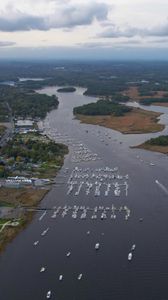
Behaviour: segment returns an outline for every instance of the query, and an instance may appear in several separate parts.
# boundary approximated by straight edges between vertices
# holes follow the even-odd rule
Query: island
[[[57,91],[57,92],[62,93],[71,93],[76,91],[76,88],[72,87],[62,87],[64,88],[59,88]]]
[[[113,129],[119,131],[124,134],[130,134],[135,133],[137,134],[142,133],[146,133],[162,131],[165,126],[157,123],[158,119],[161,114],[155,112],[147,111],[137,108],[132,108],[112,101],[106,100],[99,100],[95,103],[92,103],[78,107],[74,108],[73,112],[77,119],[78,119],[83,123],[98,125]]]
[[[134,148],[138,148],[152,151],[157,152],[163,153],[164,154],[168,154],[168,135],[162,135],[156,138],[152,138],[144,143],[135,147],[131,147]]]

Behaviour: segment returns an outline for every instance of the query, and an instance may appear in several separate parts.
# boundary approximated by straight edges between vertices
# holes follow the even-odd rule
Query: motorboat
[[[131,261],[132,259],[132,255],[131,251],[128,255],[128,260]]]
[[[63,279],[63,275],[60,275],[59,277],[59,281],[62,281]]]
[[[48,228],[42,232],[41,235],[43,236],[48,232],[49,228]]]
[[[33,244],[34,246],[38,245],[39,241],[35,241]]]
[[[133,244],[131,250],[135,250],[136,246],[137,245]]]
[[[45,267],[41,267],[40,271],[41,273],[45,271],[47,269]]]
[[[47,293],[46,298],[49,299],[51,298],[51,293],[50,289]]]
[[[81,279],[83,275],[82,273],[78,275],[78,280],[82,280]]]
[[[71,252],[67,252],[66,256],[69,257],[71,254]]]
[[[95,249],[98,250],[100,246],[100,244],[98,243],[95,244]]]

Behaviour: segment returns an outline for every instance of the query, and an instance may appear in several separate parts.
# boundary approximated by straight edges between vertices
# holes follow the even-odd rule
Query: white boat
[[[51,298],[51,293],[50,289],[47,293],[46,298],[49,299]]]
[[[41,233],[41,236],[43,236],[48,232],[49,228],[49,227]]]
[[[132,255],[131,251],[128,255],[128,260],[131,261],[132,259]]]
[[[82,280],[81,279],[83,275],[82,273],[78,275],[78,280]]]
[[[35,246],[38,245],[39,241],[35,241],[33,245]]]
[[[63,275],[60,275],[59,277],[59,281],[62,281],[63,279]]]
[[[71,255],[71,252],[69,252],[65,255],[68,257]]]
[[[135,250],[136,246],[137,245],[133,244],[131,250]]]
[[[98,250],[100,246],[100,244],[98,243],[95,244],[95,249]]]
[[[41,267],[40,272],[43,272],[47,269],[45,267]]]

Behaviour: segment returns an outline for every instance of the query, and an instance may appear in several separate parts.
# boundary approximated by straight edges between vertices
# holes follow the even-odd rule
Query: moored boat
[[[132,255],[131,251],[128,255],[128,260],[131,261],[132,259]]]
[[[98,250],[100,246],[100,244],[98,243],[95,244],[95,249]]]

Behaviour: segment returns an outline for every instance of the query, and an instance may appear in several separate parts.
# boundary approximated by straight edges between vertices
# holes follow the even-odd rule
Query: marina
[[[121,192],[126,196],[128,196],[128,187],[129,189],[128,181],[129,177],[128,174],[124,175],[120,175],[118,172],[118,167],[110,168],[108,167],[96,169],[94,170],[89,168],[81,169],[77,167],[72,171],[67,183],[68,187],[67,195],[72,194],[76,196],[78,196],[82,190],[85,190],[85,194],[88,196],[90,193],[94,193],[94,196],[101,196],[103,192],[104,196],[120,196]]]
[[[117,216],[117,215],[122,214],[124,219],[127,220],[129,219],[131,215],[131,211],[130,210],[126,205],[118,207],[115,207],[113,204],[111,207],[99,206],[92,207],[86,206],[80,206],[74,205],[73,207],[71,206],[66,205],[63,207],[59,206],[59,208],[55,207],[54,210],[53,214],[51,216],[52,219],[59,218],[57,217],[65,218],[65,216],[69,216],[73,218],[74,219],[82,219],[91,218],[89,219],[94,220],[98,219],[101,220],[108,219],[106,218],[115,220]],[[43,237],[46,233],[47,233],[49,229],[47,231],[47,229],[42,232]]]

